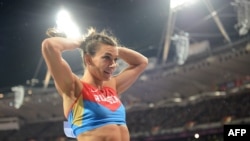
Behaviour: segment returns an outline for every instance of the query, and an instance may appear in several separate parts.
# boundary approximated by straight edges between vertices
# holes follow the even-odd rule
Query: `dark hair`
[[[110,30],[109,31],[105,30],[101,31],[102,32],[98,32],[92,27],[91,26],[88,30],[87,34],[81,39],[83,39],[80,48],[82,49],[83,53],[82,55],[87,54],[91,55],[91,56],[95,55],[96,52],[99,48],[101,44],[103,44],[110,45],[115,47],[118,46],[118,41],[112,34]],[[66,39],[66,35],[65,33],[61,31],[56,28],[49,28],[46,32],[46,34],[50,37],[65,37]]]
[[[84,54],[88,54],[92,56],[95,55],[96,51],[99,49],[100,45],[100,44],[104,44],[116,47],[117,45],[118,47],[118,42],[116,38],[110,34],[105,30],[102,30],[104,31],[98,33],[95,29],[91,27],[91,28],[88,29],[88,32],[86,36],[85,36],[83,41],[80,47],[83,51]]]

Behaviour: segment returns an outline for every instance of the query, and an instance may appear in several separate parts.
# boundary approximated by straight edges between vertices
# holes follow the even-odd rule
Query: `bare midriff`
[[[81,134],[77,137],[77,141],[128,141],[130,140],[129,133],[127,126],[123,125],[112,124],[110,125],[106,125],[98,128]]]

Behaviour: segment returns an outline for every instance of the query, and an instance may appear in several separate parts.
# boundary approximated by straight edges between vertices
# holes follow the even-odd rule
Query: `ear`
[[[93,64],[92,57],[90,55],[86,54],[84,57],[86,65],[92,65]]]

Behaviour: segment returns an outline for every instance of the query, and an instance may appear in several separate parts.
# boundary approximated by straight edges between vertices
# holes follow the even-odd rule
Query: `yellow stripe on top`
[[[83,119],[82,119],[83,117],[84,109],[82,95],[77,99],[77,100],[72,109],[73,111],[73,120],[74,118],[73,124],[77,126],[81,126],[83,123]]]

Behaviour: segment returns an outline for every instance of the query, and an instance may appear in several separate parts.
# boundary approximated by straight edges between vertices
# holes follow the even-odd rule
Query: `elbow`
[[[45,38],[42,42],[42,45],[41,46],[42,52],[49,47],[51,43],[50,42],[49,38],[46,39]]]
[[[49,55],[50,54],[54,52],[57,52],[55,46],[54,48],[53,40],[52,42],[51,38],[46,38],[48,39],[44,39],[42,42],[41,49],[42,54],[44,57]]]
[[[48,39],[44,39],[42,42],[42,45],[41,46],[42,52],[49,51],[55,51],[59,49],[60,48],[56,47],[57,45],[52,38],[46,38]]]
[[[146,66],[147,66],[149,62],[147,57],[144,57],[143,65],[144,64]]]
[[[148,58],[144,56],[140,65],[141,67],[141,68],[145,69],[148,65]]]

